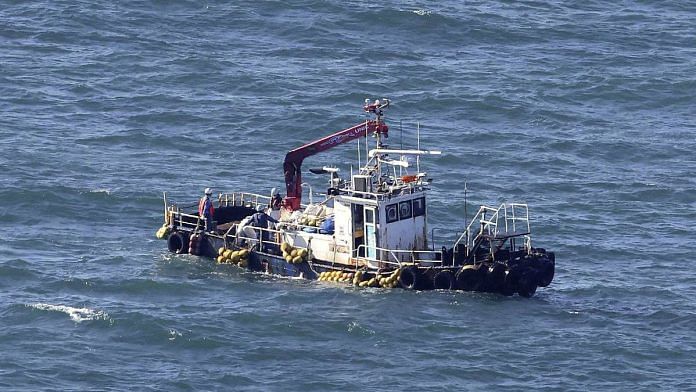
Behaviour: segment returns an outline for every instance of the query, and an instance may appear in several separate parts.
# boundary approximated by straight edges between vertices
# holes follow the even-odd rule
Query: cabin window
[[[374,210],[372,209],[365,209],[366,223],[369,224],[374,224],[375,222]]]
[[[413,207],[412,209],[413,213],[413,217],[421,216],[425,215],[425,199],[426,198],[422,197],[413,200]]]
[[[351,205],[352,213],[352,218],[354,225],[354,227],[358,228],[362,228],[363,224],[363,205],[357,204],[353,204]]]
[[[386,223],[392,223],[398,221],[399,217],[398,216],[398,207],[396,203],[392,204],[390,204],[386,206],[385,210],[386,214]]]
[[[411,200],[407,200],[409,201],[404,201],[399,203],[399,218],[400,220],[407,219],[412,217],[412,207]]]

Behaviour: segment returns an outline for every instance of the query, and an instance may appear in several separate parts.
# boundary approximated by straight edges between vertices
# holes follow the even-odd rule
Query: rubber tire
[[[537,287],[537,274],[535,270],[530,268],[523,272],[520,277],[518,281],[518,285],[517,291],[520,296],[527,298],[531,298],[535,294]]]
[[[472,264],[463,266],[456,274],[456,279],[457,287],[462,290],[467,291],[479,291],[482,286],[484,282],[485,277],[484,272],[486,270],[481,268],[482,264],[470,265]]]
[[[409,266],[402,269],[399,278],[399,283],[401,287],[407,290],[420,290],[422,277],[417,267],[413,266]]]
[[[554,277],[555,273],[555,263],[549,261],[545,261],[540,267],[537,276],[538,281],[537,282],[538,287],[547,287],[552,281]]]
[[[503,283],[500,289],[500,294],[507,296],[512,296],[517,290],[519,278],[519,274],[517,270],[508,268],[505,272]]]
[[[433,278],[433,285],[434,289],[448,290],[452,290],[456,288],[456,282],[454,276],[451,271],[447,270],[442,270],[435,274]]]
[[[505,275],[506,269],[504,265],[499,263],[492,263],[486,271],[485,291],[492,292],[500,292],[505,280]]]
[[[189,243],[188,234],[181,232],[172,232],[168,237],[167,242],[168,246],[168,250],[173,253],[180,254],[187,253],[189,247]]]

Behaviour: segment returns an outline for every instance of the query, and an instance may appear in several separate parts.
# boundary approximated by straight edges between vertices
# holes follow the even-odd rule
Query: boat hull
[[[496,293],[509,296],[516,294],[525,297],[532,297],[538,287],[546,287],[552,282],[555,272],[555,254],[541,249],[533,249],[531,253],[519,254],[507,260],[494,260],[458,265],[453,260],[452,265],[432,266],[407,265],[387,270],[364,271],[361,275],[361,281],[375,280],[369,287],[380,287],[379,280],[398,270],[398,280],[391,286],[409,290],[457,290]],[[248,249],[248,254],[244,268],[252,271],[286,277],[320,280],[323,275],[329,273],[352,274],[348,283],[343,276],[342,283],[359,284],[351,278],[356,269],[320,260],[304,261],[297,263],[288,262],[281,254],[279,249],[269,248],[261,250],[254,246]],[[220,249],[238,250],[243,249],[232,244],[226,244],[222,237],[199,234],[194,235],[185,231],[174,231],[168,235],[169,250],[175,253],[188,253],[217,260]],[[190,240],[197,235],[195,241]]]

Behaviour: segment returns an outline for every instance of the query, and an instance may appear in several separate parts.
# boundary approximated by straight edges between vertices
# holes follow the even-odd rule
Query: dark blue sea
[[[696,5],[693,1],[334,1],[4,1],[0,1],[0,385],[2,391],[422,391],[696,391]],[[364,121],[363,100],[385,97],[393,100],[385,118],[391,126],[390,144],[414,147],[419,123],[421,147],[444,151],[420,162],[434,180],[427,213],[438,243],[450,245],[480,204],[529,203],[534,246],[556,251],[557,268],[554,282],[530,299],[481,293],[363,289],[258,275],[193,256],[171,255],[153,233],[162,225],[163,191],[171,203],[194,204],[204,188],[268,194],[273,186],[283,190],[283,154],[301,144]],[[337,164],[347,177],[357,152],[353,144],[307,159],[305,167]],[[325,186],[323,177],[304,176],[318,193]]]

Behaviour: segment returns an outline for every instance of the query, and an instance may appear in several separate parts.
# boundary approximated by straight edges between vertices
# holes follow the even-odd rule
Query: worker
[[[269,207],[274,211],[280,210],[281,208],[282,202],[282,198],[281,197],[275,188],[273,188],[272,198],[271,199],[269,203]]]
[[[257,204],[257,213],[253,214],[251,222],[252,226],[265,230],[260,230],[262,242],[268,242],[270,239],[270,232],[264,229],[269,229],[269,223],[278,223],[278,221],[265,213],[265,207],[261,204]]]
[[[200,199],[199,203],[199,207],[198,211],[200,219],[203,219],[205,223],[205,231],[213,231],[213,225],[214,207],[211,198],[213,192],[211,188],[206,188],[204,191],[205,195]]]

